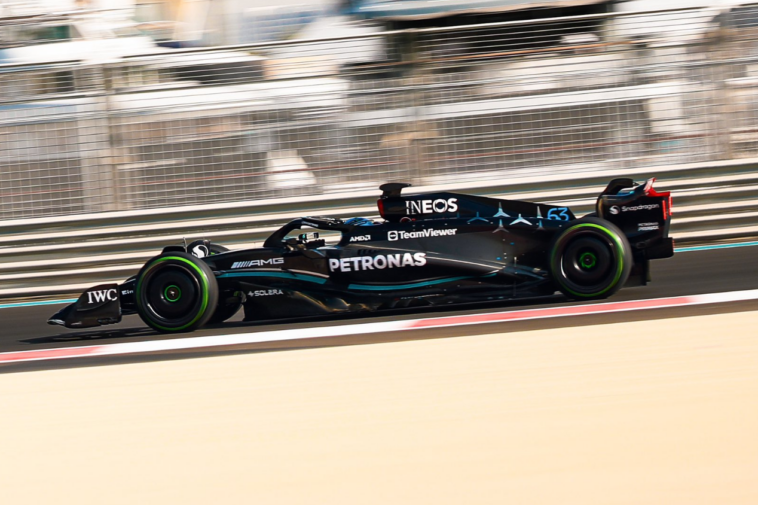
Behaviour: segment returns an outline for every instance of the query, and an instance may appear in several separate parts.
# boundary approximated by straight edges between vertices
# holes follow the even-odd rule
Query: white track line
[[[333,326],[304,329],[289,329],[224,335],[110,344],[91,346],[32,350],[0,353],[0,364],[70,358],[75,358],[205,348],[291,340],[336,337],[341,336],[483,324],[490,323],[632,311],[753,300],[758,300],[758,289],[752,290],[664,298],[567,306],[454,316]]]

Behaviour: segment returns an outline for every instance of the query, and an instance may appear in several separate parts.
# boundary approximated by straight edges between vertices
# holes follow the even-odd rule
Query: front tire
[[[592,217],[587,217],[572,223],[554,239],[550,252],[550,271],[560,291],[570,298],[583,299],[598,299],[610,296],[619,290],[627,281],[633,265],[631,247],[626,237],[620,229],[608,221]]]
[[[220,324],[234,316],[238,312],[242,305],[241,301],[242,293],[232,293],[237,296],[225,297],[224,296],[223,292],[221,298],[212,316],[207,320],[207,324]],[[229,249],[223,246],[213,243],[212,242],[209,247],[211,257],[212,256],[230,251]]]
[[[146,324],[160,332],[169,333],[187,332],[192,331],[205,324],[213,314],[218,302],[218,286],[212,270],[203,260],[182,252],[167,252],[148,261],[138,274],[135,293],[137,312]]]

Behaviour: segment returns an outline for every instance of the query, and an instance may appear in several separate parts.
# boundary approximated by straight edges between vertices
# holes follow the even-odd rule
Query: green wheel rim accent
[[[188,265],[199,274],[204,288],[203,293],[202,306],[195,318],[188,323],[180,327],[174,328],[167,328],[157,324],[153,323],[155,327],[168,332],[172,332],[181,331],[191,326],[200,319],[207,309],[208,305],[208,293],[210,288],[207,276],[197,265],[185,258],[168,256],[156,259],[146,273],[147,273],[154,267],[160,263],[170,260],[174,260],[182,262]],[[141,293],[142,275],[137,284],[137,294]],[[137,303],[142,309],[141,296],[137,296]]]
[[[614,287],[618,282],[623,272],[625,259],[623,246],[618,236],[610,230],[602,226],[592,223],[581,223],[567,229],[567,232],[575,229],[588,227],[595,228],[603,232],[612,239],[616,246],[619,253],[619,260],[617,270],[613,281],[605,288],[599,292],[588,294],[577,293],[562,283],[563,287],[570,293],[575,296],[582,297],[592,297],[601,295]],[[555,244],[557,245],[551,253],[551,263],[555,268],[556,264],[556,258],[555,254],[559,244]]]
[[[580,264],[582,268],[589,269],[593,268],[596,264],[597,258],[593,253],[589,252],[584,252],[580,257]]]
[[[182,295],[181,289],[177,286],[176,285],[172,285],[167,287],[166,287],[164,291],[164,296],[169,302],[174,303],[180,300]],[[173,288],[177,291],[176,296],[175,298],[172,298],[170,293],[172,288]]]

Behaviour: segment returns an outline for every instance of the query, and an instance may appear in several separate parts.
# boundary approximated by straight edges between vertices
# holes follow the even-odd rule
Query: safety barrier
[[[377,215],[376,200],[379,194],[378,190],[347,193],[327,198],[317,196],[182,207],[172,209],[119,212],[0,222],[0,297],[12,297],[75,292],[93,284],[121,280],[136,273],[145,260],[159,252],[162,247],[200,238],[206,238],[234,249],[261,245],[265,237],[291,219],[308,215],[321,215],[341,217]],[[613,172],[598,170],[569,174],[522,173],[507,180],[494,180],[447,185],[411,188],[418,192],[442,190],[568,205],[579,215],[592,211],[597,196],[611,178],[625,176],[639,181],[657,176],[656,188],[673,191],[672,235],[678,244],[694,244],[758,236],[758,159],[639,168]]]

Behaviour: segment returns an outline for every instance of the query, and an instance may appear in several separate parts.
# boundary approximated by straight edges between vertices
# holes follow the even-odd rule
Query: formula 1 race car
[[[595,212],[578,220],[568,207],[443,192],[403,195],[407,183],[384,183],[378,207],[382,220],[309,217],[292,220],[268,237],[261,248],[231,251],[205,240],[167,248],[146,263],[137,275],[120,284],[104,284],[86,290],[78,300],[52,316],[48,322],[76,329],[120,322],[123,315],[138,314],[146,324],[161,332],[188,332],[210,323],[222,323],[243,307],[246,321],[338,314],[406,307],[431,306],[554,295],[557,289],[571,299],[596,299],[608,297],[630,281],[645,285],[649,280],[649,260],[673,256],[673,240],[668,237],[671,218],[671,195],[653,190],[654,178],[638,186],[630,179],[614,179],[598,197]],[[334,243],[327,243],[323,235],[334,235]]]

